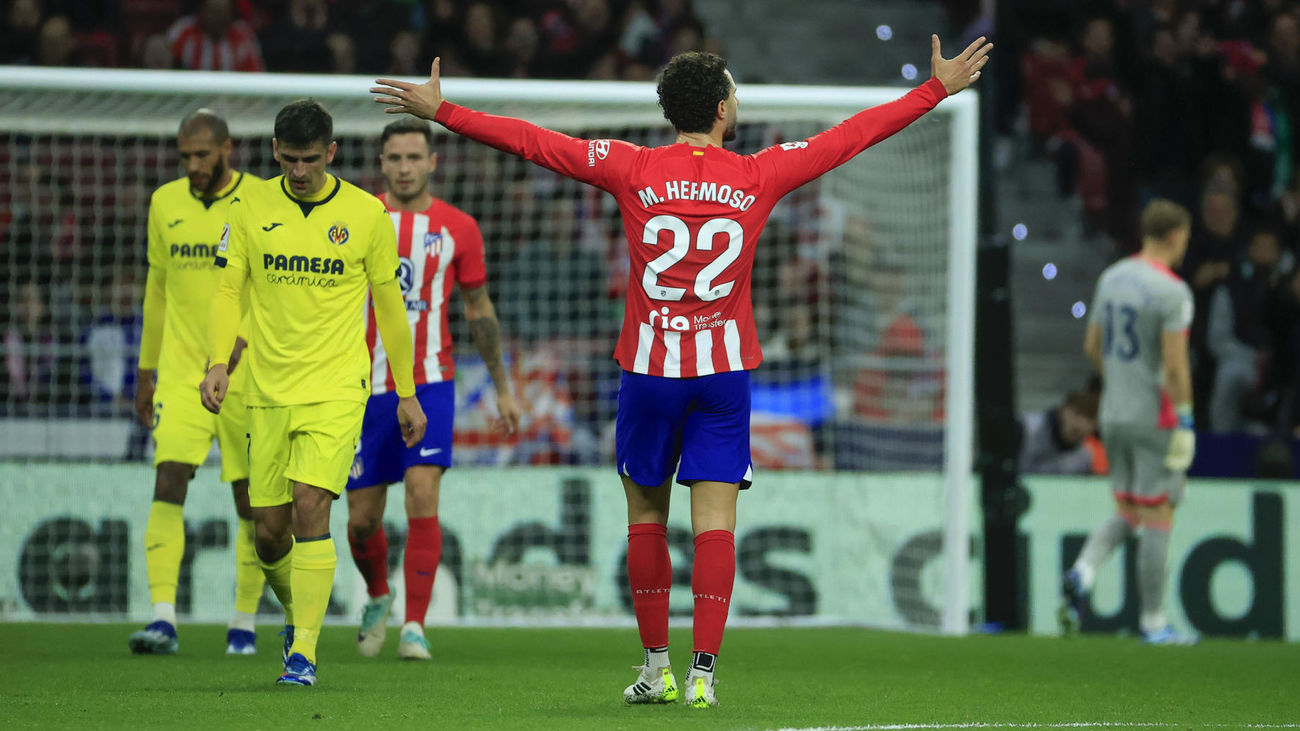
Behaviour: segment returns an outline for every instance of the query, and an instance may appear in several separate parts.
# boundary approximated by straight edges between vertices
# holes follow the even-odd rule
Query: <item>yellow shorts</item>
[[[248,416],[241,394],[228,394],[219,416],[215,415],[203,408],[197,386],[165,384],[155,391],[153,403],[154,409],[154,420],[152,432],[155,448],[154,467],[163,462],[175,462],[192,465],[203,465],[211,448],[213,438],[217,439],[221,456],[221,481],[232,482],[249,477],[247,432]]]
[[[275,407],[249,407],[250,504],[254,507],[270,507],[293,502],[292,482],[299,482],[324,489],[339,495],[345,487],[362,427],[365,404],[361,402],[331,401],[322,403]]]

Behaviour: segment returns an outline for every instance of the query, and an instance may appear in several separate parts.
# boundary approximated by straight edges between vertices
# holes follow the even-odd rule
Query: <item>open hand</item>
[[[370,92],[375,95],[374,99],[376,103],[386,105],[385,113],[394,114],[406,113],[432,121],[444,100],[440,88],[440,58],[435,58],[432,63],[429,80],[421,85],[395,79],[381,78],[376,80],[377,86],[371,87]]]
[[[952,59],[944,59],[941,54],[940,41],[938,35],[932,35],[931,76],[940,80],[950,96],[970,86],[977,81],[993,47],[993,43],[985,43],[986,38],[982,36],[969,45],[962,53]]]

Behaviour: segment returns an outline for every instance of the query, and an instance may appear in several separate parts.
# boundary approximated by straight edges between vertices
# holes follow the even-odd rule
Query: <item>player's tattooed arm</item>
[[[521,411],[511,391],[508,377],[503,363],[500,340],[500,328],[493,304],[485,286],[464,290],[467,325],[476,347],[487,367],[497,393],[498,409],[501,417],[500,426],[509,433],[515,433],[521,417]]]
[[[486,291],[486,286],[464,290],[467,323],[474,343],[489,370],[491,376],[498,389],[505,387],[508,391],[501,351],[499,322],[492,302]]]

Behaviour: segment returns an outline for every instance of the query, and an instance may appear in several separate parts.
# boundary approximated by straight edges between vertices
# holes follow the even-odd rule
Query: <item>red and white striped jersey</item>
[[[257,34],[249,24],[241,20],[234,20],[223,37],[214,39],[202,29],[197,16],[191,15],[180,18],[168,29],[167,38],[173,56],[183,69],[198,70],[255,72],[265,70]]]
[[[470,215],[443,201],[435,199],[429,208],[418,213],[389,210],[396,231],[399,262],[398,277],[404,296],[414,344],[414,378],[416,386],[450,380],[455,376],[447,308],[455,283],[465,290],[485,286],[486,276],[483,241],[478,224]],[[372,388],[375,395],[395,389],[382,341],[378,336],[373,310],[368,310],[367,340],[372,356]],[[382,194],[378,197],[387,204],[386,196]]]
[[[763,358],[755,329],[750,290],[755,248],[771,210],[785,194],[851,159],[859,152],[901,130],[944,99],[947,91],[934,78],[895,101],[862,111],[841,124],[804,141],[783,143],[746,157],[718,147],[695,147],[682,143],[649,149],[621,141],[577,139],[515,119],[485,114],[444,102],[435,119],[452,131],[529,160],[561,174],[598,187],[613,195],[622,214],[630,262],[628,298],[615,358],[626,371],[675,379],[757,368]]]

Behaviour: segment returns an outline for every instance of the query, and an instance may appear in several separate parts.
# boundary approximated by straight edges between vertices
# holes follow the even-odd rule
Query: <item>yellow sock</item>
[[[275,562],[270,564],[264,562],[259,559],[259,563],[266,579],[285,610],[285,623],[291,625],[295,624],[293,610],[293,595],[291,585],[293,558],[297,548],[296,544],[281,558]]]
[[[260,562],[257,557],[254,544],[254,521],[240,519],[235,542],[236,569],[235,602],[236,613],[256,614],[265,583],[265,576]]]
[[[145,529],[146,568],[152,604],[166,603],[174,606],[176,600],[179,572],[185,546],[185,533],[181,505],[159,501],[153,501]]]
[[[334,542],[327,534],[326,538],[295,543],[292,578],[296,617],[294,641],[291,652],[302,654],[309,662],[316,663],[316,646],[328,605],[337,563],[337,557]]]

